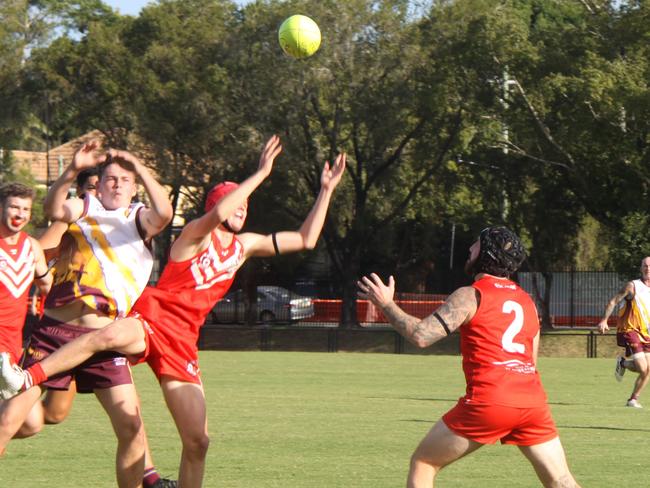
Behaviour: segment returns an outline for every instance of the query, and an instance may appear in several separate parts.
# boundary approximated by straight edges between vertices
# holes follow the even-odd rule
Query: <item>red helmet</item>
[[[216,204],[220,200],[228,194],[233,191],[239,186],[237,183],[226,181],[216,185],[208,192],[205,203],[205,211],[207,212],[211,210]]]

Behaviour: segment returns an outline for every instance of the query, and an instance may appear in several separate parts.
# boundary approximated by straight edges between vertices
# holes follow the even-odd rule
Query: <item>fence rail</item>
[[[242,350],[332,352],[369,352],[403,354],[437,354],[460,355],[460,336],[456,331],[449,337],[425,349],[420,349],[412,345],[385,323],[366,327],[341,328],[333,322],[316,325],[306,322],[301,322],[293,325],[267,326],[262,325],[248,326],[241,325],[207,324],[202,328],[198,345],[201,350]],[[592,330],[581,331],[544,331],[541,335],[539,356],[560,357],[614,357],[618,351],[615,335],[611,333],[602,335]]]

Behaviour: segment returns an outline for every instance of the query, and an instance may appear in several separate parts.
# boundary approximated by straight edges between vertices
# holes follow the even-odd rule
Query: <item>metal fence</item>
[[[535,300],[541,317],[544,310],[548,311],[549,325],[555,328],[593,328],[598,323],[609,300],[627,281],[615,272],[573,271],[562,271],[549,273],[523,272],[518,274],[517,279],[520,284]],[[253,325],[263,323],[273,325],[288,325],[331,328],[338,327],[341,319],[342,300],[338,298],[304,297],[312,303],[301,301],[298,295],[280,287],[258,286],[256,299],[248,299],[242,290],[232,292],[221,300],[208,319],[208,323],[235,323]],[[395,299],[396,303],[408,313],[420,318],[428,316],[445,300],[446,294],[397,293]],[[357,299],[356,312],[358,323],[363,326],[383,327],[388,322],[379,309],[367,301]],[[274,299],[269,298],[267,291],[273,288],[284,291],[276,294]],[[612,322],[616,319],[613,313]]]

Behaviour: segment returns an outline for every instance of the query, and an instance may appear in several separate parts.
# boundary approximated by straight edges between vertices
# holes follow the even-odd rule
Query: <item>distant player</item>
[[[525,251],[518,237],[506,227],[489,227],[482,231],[478,240],[471,246],[465,268],[474,278],[474,284],[455,290],[432,315],[420,320],[404,312],[393,301],[395,283],[392,275],[387,285],[374,273],[358,282],[359,296],[379,307],[395,329],[408,340],[419,347],[427,347],[460,328],[463,365],[467,386],[465,396],[437,422],[420,443],[412,456],[407,486],[411,488],[431,488],[440,469],[485,445],[497,442],[517,445],[533,466],[538,477],[545,487],[578,487],[568,467],[563,450],[536,367],[540,328],[536,308],[530,296],[508,277],[518,269],[525,258]]]
[[[625,301],[625,306],[618,321],[617,332],[617,344],[625,349],[625,355],[632,358],[618,357],[616,361],[615,377],[620,382],[626,369],[638,373],[631,394],[625,406],[636,408],[643,408],[638,400],[639,396],[650,380],[650,334],[649,330],[650,318],[650,257],[645,257],[641,262],[640,270],[641,278],[626,283],[624,287],[608,302],[603,317],[598,325],[600,332],[603,333],[609,330],[608,319],[619,303]]]
[[[115,322],[100,331],[86,334],[30,368],[22,375],[12,378],[5,376],[0,381],[0,385],[7,380],[20,390],[39,383],[49,376],[73,367],[99,351],[118,351],[148,363],[158,378],[167,404],[178,428],[183,445],[178,482],[184,488],[201,487],[209,441],[207,427],[205,399],[199,370],[197,344],[200,328],[217,301],[226,294],[242,264],[250,257],[279,255],[314,248],[323,226],[331,197],[344,172],[346,155],[341,153],[331,167],[326,163],[321,174],[321,189],[310,212],[298,231],[286,231],[265,235],[253,233],[240,233],[247,217],[247,198],[270,174],[275,159],[281,151],[280,139],[274,135],[266,144],[255,173],[240,184],[229,182],[218,184],[208,194],[203,216],[188,223],[171,247],[169,260],[156,286],[146,288],[129,317]]]
[[[0,188],[0,209],[1,213],[0,228],[0,351],[14,363],[19,362],[23,352],[23,329],[27,312],[29,292],[33,282],[41,294],[46,294],[51,284],[51,279],[41,246],[36,239],[29,236],[23,230],[30,221],[34,192],[31,188],[19,183],[5,183]],[[33,432],[31,424],[15,433],[16,438],[29,436]],[[30,422],[42,415],[41,408],[35,408],[26,417]],[[0,399],[0,413],[7,407]],[[0,455],[5,451],[0,446]]]

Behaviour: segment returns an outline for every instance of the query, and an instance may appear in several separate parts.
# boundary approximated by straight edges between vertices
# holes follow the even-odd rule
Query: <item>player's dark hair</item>
[[[77,175],[76,180],[76,184],[77,188],[82,188],[85,183],[86,183],[88,179],[94,176],[99,176],[99,169],[96,167],[90,168],[80,171]]]
[[[10,182],[0,185],[0,205],[4,206],[8,198],[11,197],[28,198],[33,200],[35,196],[35,192],[33,188],[18,182]]]
[[[480,251],[478,259],[474,266],[474,270],[477,274],[481,272],[500,277],[508,277],[517,271],[526,257],[526,251],[518,236],[514,232],[507,228],[502,226],[489,227],[481,231],[479,238],[480,244]]]

